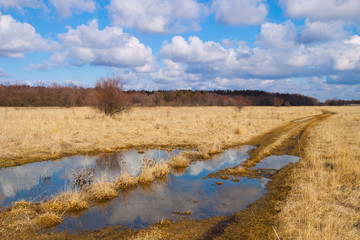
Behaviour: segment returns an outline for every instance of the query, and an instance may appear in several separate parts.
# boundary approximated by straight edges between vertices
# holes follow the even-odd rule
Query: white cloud
[[[44,5],[43,0],[0,0],[0,7],[2,7],[6,9],[8,8],[12,8],[23,9],[24,7],[37,8],[44,7]]]
[[[216,20],[223,24],[236,25],[257,25],[263,23],[265,20],[268,12],[267,7],[263,0],[241,0],[243,1],[235,0],[214,0],[212,4],[212,9],[215,13]]]
[[[280,0],[280,4],[285,8],[286,12],[290,17],[299,18],[309,18],[312,20],[320,21],[337,20],[345,21],[348,20],[360,20],[360,0]]]
[[[304,28],[300,35],[299,40],[304,43],[309,43],[325,41],[337,39],[343,39],[347,37],[348,37],[349,33],[348,33],[344,30],[343,25],[341,22],[329,22],[331,23],[323,22],[316,22],[311,21],[308,19],[306,19]]]
[[[328,83],[341,84],[360,84],[360,37],[356,35],[349,37],[319,42],[314,42],[314,44],[304,44],[299,41],[299,37],[298,30],[290,20],[282,24],[266,23],[262,24],[260,33],[257,37],[256,47],[250,48],[244,44],[240,44],[236,47],[230,48],[225,48],[219,43],[210,41],[205,43],[197,37],[190,37],[187,42],[183,37],[177,36],[173,38],[171,43],[165,42],[160,52],[163,57],[180,65],[183,71],[178,75],[185,79],[189,79],[190,74],[195,74],[197,83],[193,82],[191,86],[199,86],[201,81],[208,79],[228,79],[221,84],[226,86],[229,79],[256,79],[274,80],[297,77],[304,78],[336,75],[340,72],[344,72],[351,71],[351,81],[346,81],[346,76],[350,76],[349,74],[340,76],[335,80],[328,81]],[[160,72],[165,76],[170,76],[166,71]],[[172,75],[172,79],[176,79],[176,75]]]
[[[96,8],[95,4],[93,0],[49,0],[52,5],[54,5],[58,12],[60,16],[64,17],[65,18],[70,17],[74,13],[78,14],[82,12],[93,12]]]
[[[109,12],[114,24],[117,25],[128,28],[135,28],[141,32],[156,33],[165,33],[174,32],[179,33],[188,30],[196,30],[200,29],[198,23],[206,14],[206,8],[195,0],[154,0],[150,1],[146,0],[111,0],[109,7],[108,5]]]
[[[360,71],[360,36],[354,35],[348,40],[338,41],[325,45],[321,45],[320,47],[326,57],[326,52],[332,60],[333,66],[332,64],[334,70],[346,71],[351,70],[356,70]],[[359,80],[360,83],[360,77]]]
[[[55,43],[48,40],[43,39],[30,24],[17,22],[11,15],[2,15],[0,12],[0,56],[11,57],[24,57],[25,53],[29,51],[49,51],[56,47]]]
[[[296,39],[296,29],[294,25],[291,21],[287,21],[287,22],[283,24],[265,23],[261,25],[261,31],[259,35],[257,36],[258,42],[259,45],[263,48],[286,48],[293,47],[294,43]]]
[[[192,63],[199,63],[212,62],[220,60],[226,60],[228,53],[219,43],[217,43],[210,41],[204,43],[204,42],[195,36],[189,37],[188,43],[184,38],[180,36],[176,36],[172,38],[171,43],[166,42],[164,43],[160,52],[161,55],[174,61]]]
[[[64,34],[59,34],[58,36],[63,46],[63,50],[59,52],[54,53],[52,57],[52,62],[59,65],[69,63],[69,64],[80,65],[87,63],[94,65],[98,65],[120,67],[136,67],[143,68],[142,71],[151,70],[149,66],[154,66],[154,61],[151,48],[144,45],[136,38],[127,33],[124,33],[121,28],[113,27],[107,27],[102,30],[98,29],[98,25],[97,20],[93,20],[87,25],[79,25],[76,29],[68,28],[68,32]]]
[[[151,73],[151,79],[152,77],[154,83],[160,85],[164,86],[169,85],[173,88],[181,88],[188,87],[187,84],[183,84],[188,81],[193,82],[199,80],[198,76],[195,75],[197,74],[188,74],[185,72],[185,68],[179,63],[174,62],[168,59],[164,59],[163,64],[164,66],[157,71],[158,72]]]

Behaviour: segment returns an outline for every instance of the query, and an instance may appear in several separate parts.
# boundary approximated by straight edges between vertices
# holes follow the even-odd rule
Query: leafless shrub
[[[92,168],[85,167],[80,171],[82,172],[77,172],[75,171],[72,173],[74,178],[74,182],[73,183],[74,187],[78,187],[81,191],[82,190],[88,187],[89,187],[93,180],[93,178],[96,172],[96,169]]]
[[[107,115],[111,116],[124,110],[129,109],[131,105],[131,101],[129,97],[123,90],[123,85],[119,77],[106,77],[98,80],[96,84],[95,89],[97,94],[96,99],[97,97],[97,103],[96,107],[102,111]]]

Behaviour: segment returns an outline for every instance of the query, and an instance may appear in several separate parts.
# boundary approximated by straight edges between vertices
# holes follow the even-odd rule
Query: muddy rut
[[[308,134],[315,125],[329,117],[335,113],[329,112],[323,112],[323,114],[318,115],[296,121],[290,122],[267,133],[250,140],[244,144],[256,146],[257,147],[249,151],[250,158],[246,161],[234,167],[218,171],[207,176],[209,178],[217,178],[222,179],[230,177],[255,177],[261,175],[271,179],[267,186],[267,191],[265,195],[242,211],[233,213],[231,216],[218,216],[199,221],[186,218],[177,222],[172,222],[164,219],[160,223],[154,224],[150,228],[138,230],[124,229],[120,226],[116,227],[111,227],[100,230],[85,231],[74,234],[69,234],[65,232],[41,234],[36,237],[39,239],[45,239],[49,238],[54,239],[277,239],[276,231],[277,227],[276,219],[282,202],[285,200],[290,189],[291,173],[296,164],[290,164],[280,170],[268,172],[261,169],[254,170],[253,167],[263,159],[271,155],[292,155],[301,157],[305,146]]]

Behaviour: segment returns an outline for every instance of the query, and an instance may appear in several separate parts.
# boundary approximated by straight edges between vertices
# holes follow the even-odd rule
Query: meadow
[[[281,239],[360,239],[359,231],[360,221],[360,216],[359,212],[360,206],[360,129],[360,107],[334,107],[330,109],[337,113],[317,126],[311,131],[305,151],[302,159],[294,170],[291,180],[291,191],[281,212],[279,217],[280,235]]]
[[[358,165],[360,158],[360,107],[355,106],[347,107],[244,107],[240,109],[233,107],[168,107],[134,108],[111,117],[89,107],[73,108],[0,108],[0,140],[0,152],[1,166],[11,166],[76,154],[108,152],[130,148],[188,147],[196,151],[196,157],[205,159],[229,147],[247,143],[264,135],[271,130],[289,124],[294,120],[305,119],[329,111],[336,113],[318,124],[309,128],[306,144],[302,145],[301,158],[300,162],[288,170],[290,177],[285,178],[290,190],[285,200],[277,203],[276,225],[272,226],[275,232],[267,237],[271,239],[278,236],[283,239],[359,239],[358,228],[360,220],[358,212],[359,207],[360,171]],[[138,177],[133,178],[125,174],[115,182],[97,182],[84,191],[66,191],[46,202],[35,204],[22,201],[15,203],[10,209],[2,211],[0,215],[1,237],[25,237],[16,233],[20,230],[37,231],[43,227],[59,224],[64,213],[85,209],[94,202],[102,201],[116,197],[119,190],[141,183],[147,183],[166,175],[173,169],[187,166],[191,163],[190,156],[184,154],[166,164],[148,165]],[[182,236],[176,235],[177,223],[171,223],[133,232],[129,236],[134,239],[165,239],[169,237],[180,240]],[[288,140],[289,131],[265,146],[263,152],[271,151],[271,145],[279,146]],[[230,225],[219,238],[227,239],[226,231],[232,229]],[[67,238],[59,234],[59,239]],[[94,232],[91,237],[97,237]],[[42,235],[38,238],[47,238]]]
[[[197,149],[205,156],[210,153],[219,151],[224,147],[245,142],[253,137],[264,133],[289,121],[321,113],[320,109],[312,107],[288,107],[284,108],[270,107],[245,107],[240,110],[234,107],[165,107],[133,108],[120,114],[110,117],[92,108],[87,107],[71,108],[4,108],[0,109],[0,166],[18,165],[27,162],[58,158],[65,155],[72,155],[80,153],[90,153],[109,152],[125,148],[142,147],[165,147],[189,146]]]

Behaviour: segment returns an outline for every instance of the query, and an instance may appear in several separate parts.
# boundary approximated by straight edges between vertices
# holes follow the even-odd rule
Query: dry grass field
[[[279,225],[281,229],[279,234],[281,239],[360,239],[360,128],[360,107],[335,107],[330,109],[338,113],[321,123],[311,131],[310,137],[305,151],[305,155],[297,166],[292,175],[293,182],[290,193],[280,215]]]
[[[0,108],[0,152],[1,166],[7,166],[78,153],[112,151],[123,148],[140,147],[168,147],[187,146],[198,150],[198,155],[205,158],[214,153],[222,151],[225,147],[245,143],[258,136],[292,121],[323,113],[323,109],[336,113],[311,129],[300,162],[291,170],[289,182],[291,189],[286,201],[279,204],[280,213],[278,217],[276,229],[281,239],[359,239],[360,210],[360,107],[245,107],[240,110],[232,107],[158,107],[154,108],[135,108],[111,118],[91,108]],[[22,238],[24,231],[35,233],[43,227],[60,224],[65,213],[80,211],[88,208],[89,204],[115,198],[119,189],[127,188],[140,183],[148,183],[168,174],[172,169],[189,166],[190,160],[185,152],[169,162],[145,166],[138,177],[132,177],[125,173],[115,182],[98,181],[83,191],[66,191],[48,201],[37,204],[21,201],[16,203],[10,208],[0,214],[0,236],[11,238]],[[130,235],[134,239],[160,239],[171,231],[175,239],[178,225],[168,223],[155,229],[141,230],[138,235]],[[280,146],[302,122],[268,144],[268,146]],[[216,218],[195,223],[207,227],[216,225]],[[64,239],[68,236],[59,235],[59,239]],[[193,236],[202,236],[199,231]]]
[[[103,152],[113,151],[121,148],[163,146],[173,147],[178,146],[190,146],[199,150],[205,156],[209,153],[218,151],[223,147],[245,142],[254,136],[264,133],[287,122],[296,119],[321,113],[320,108],[306,107],[288,107],[284,108],[268,107],[244,107],[241,111],[233,107],[176,107],[134,108],[113,117],[109,117],[94,109],[86,107],[82,108],[0,108],[0,167],[20,164],[30,161],[37,161],[57,158],[62,156],[80,153]]]

